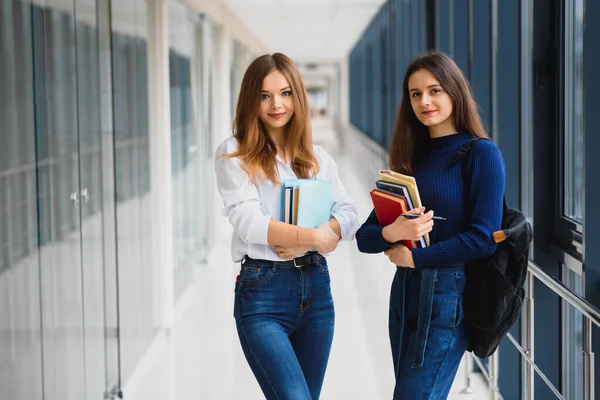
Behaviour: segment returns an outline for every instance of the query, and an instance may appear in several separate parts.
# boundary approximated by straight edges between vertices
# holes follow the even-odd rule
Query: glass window
[[[583,33],[584,0],[568,0],[565,4],[564,85],[564,125],[563,160],[564,164],[563,207],[563,215],[580,224],[582,223],[584,188],[583,171],[584,113],[583,108]]]
[[[37,251],[36,182],[33,95],[32,5],[26,1],[0,1],[0,141],[2,145],[0,151],[0,333],[0,399],[38,399],[43,397],[42,356],[40,293],[40,255]]]
[[[171,2],[168,7],[169,17],[169,42],[171,155],[172,195],[174,275],[175,295],[177,299],[182,294],[193,277],[193,269],[199,259],[200,241],[200,227],[202,226],[201,209],[197,206],[200,202],[201,163],[199,150],[201,130],[199,124],[199,100],[201,96],[201,82],[200,28],[199,21],[188,7],[182,3]]]

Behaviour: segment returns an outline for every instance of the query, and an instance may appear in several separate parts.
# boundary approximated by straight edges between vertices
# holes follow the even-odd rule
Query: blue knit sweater
[[[473,138],[470,134],[455,134],[439,138],[429,139],[426,145],[416,155],[413,160],[414,174],[425,210],[434,210],[435,215],[446,217],[446,221],[436,220],[430,236],[430,247],[412,249],[413,260],[416,268],[457,265],[471,260],[490,256],[495,250],[497,245],[493,242],[492,233],[501,228],[503,198],[505,186],[505,171],[503,158],[497,146],[492,141],[482,140],[476,142],[469,154],[449,168],[449,162],[464,143]],[[390,248],[391,244],[385,241],[374,210],[356,234],[359,251],[366,253],[379,253]]]

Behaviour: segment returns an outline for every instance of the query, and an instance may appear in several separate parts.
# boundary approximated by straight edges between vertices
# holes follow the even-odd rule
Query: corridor
[[[245,360],[238,340],[233,317],[233,284],[240,265],[230,262],[230,231],[226,230],[224,235],[214,242],[219,244],[211,251],[206,264],[199,267],[196,278],[183,296],[177,309],[175,326],[171,339],[162,337],[145,361],[153,364],[155,368],[141,368],[124,390],[134,400],[168,399],[177,400],[232,400],[236,399],[253,400],[264,399]],[[360,253],[354,241],[341,243],[337,250],[329,257],[333,295],[336,306],[336,328],[330,360],[322,394],[322,400],[377,400],[389,399],[393,390],[393,372],[387,332],[387,317],[390,285],[395,269],[384,255],[368,255]],[[327,120],[317,120],[312,124],[315,143],[322,145],[336,160],[342,181],[357,204],[361,218],[366,218],[371,209],[369,187],[360,179],[362,164],[356,164],[346,152],[341,150],[333,128]],[[464,387],[464,371],[461,366],[452,390],[450,399],[488,399],[487,388],[480,374],[471,374],[473,394],[460,394]],[[214,220],[219,224],[228,224],[224,217],[219,216]]]

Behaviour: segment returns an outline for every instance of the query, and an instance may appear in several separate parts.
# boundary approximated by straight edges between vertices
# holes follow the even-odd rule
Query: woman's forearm
[[[332,217],[328,222],[329,227],[341,238],[342,236],[341,231],[341,227],[339,223],[336,218]]]
[[[305,246],[313,246],[317,243],[316,236],[316,229],[304,228],[271,219],[268,228],[268,241],[269,245],[288,247]]]

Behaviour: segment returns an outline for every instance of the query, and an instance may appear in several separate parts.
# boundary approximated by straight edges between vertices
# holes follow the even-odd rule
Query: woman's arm
[[[356,238],[359,251],[366,253],[380,253],[392,247],[393,243],[386,241],[382,233],[383,229],[379,224],[375,211],[374,209],[367,219],[358,230],[356,233]]]
[[[402,240],[417,240],[426,233],[431,232],[433,225],[433,212],[431,211],[418,218],[412,219],[407,219],[401,216],[396,219],[392,224],[382,227],[379,225],[375,211],[374,209],[368,218],[358,231],[356,235],[359,251],[366,253],[380,253],[388,250],[398,242]],[[420,214],[424,211],[425,207],[421,207],[408,212],[414,214]]]
[[[465,263],[471,260],[488,257],[494,253],[497,246],[492,237],[492,233],[501,228],[503,208],[502,206],[505,187],[505,175],[504,162],[498,148],[492,142],[481,140],[471,149],[472,159],[469,170],[471,177],[467,185],[469,189],[468,202],[470,210],[469,215],[470,222],[468,230],[448,239],[424,248],[412,249],[413,262],[416,267],[427,267]]]
[[[333,203],[331,211],[332,217],[329,222],[329,226],[340,236],[342,240],[352,240],[359,226],[359,220],[358,213],[355,202],[348,194],[339,176],[337,166],[332,157],[324,150],[319,146],[315,146],[316,152],[321,164],[320,166],[325,173],[326,178],[332,182],[333,198]]]
[[[227,217],[235,232],[244,242],[264,245],[293,246],[309,246],[314,247],[321,252],[330,252],[340,238],[326,225],[314,229],[302,228],[274,220],[271,216],[263,214],[260,198],[256,187],[250,180],[248,175],[242,167],[240,160],[236,158],[221,158],[220,156],[223,152],[220,147],[216,154],[215,169],[217,180],[217,186],[224,203],[222,214]]]

